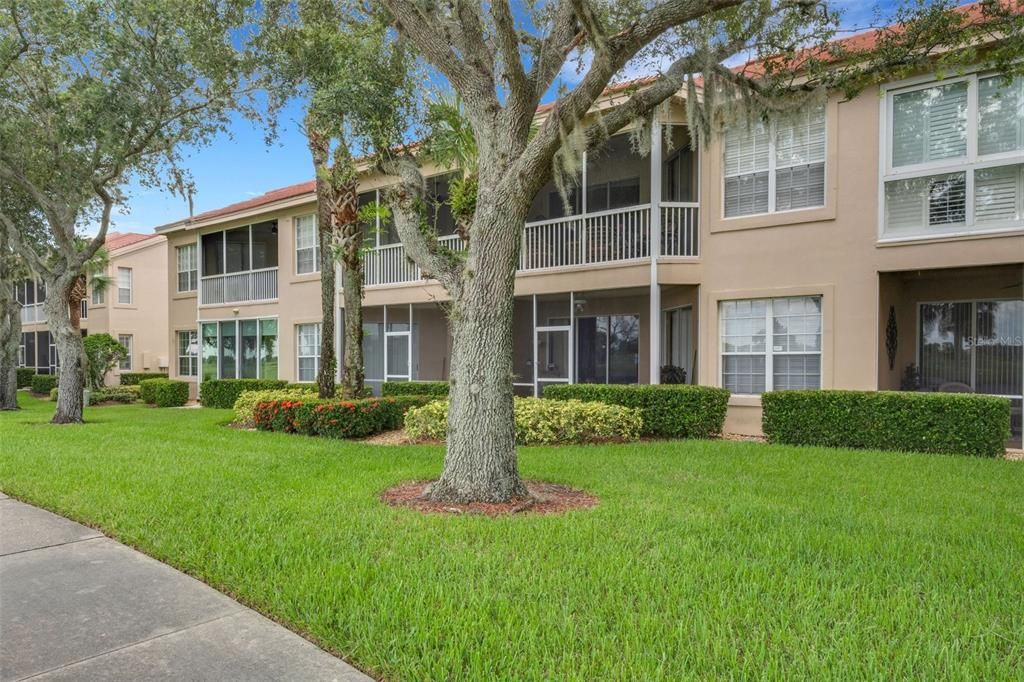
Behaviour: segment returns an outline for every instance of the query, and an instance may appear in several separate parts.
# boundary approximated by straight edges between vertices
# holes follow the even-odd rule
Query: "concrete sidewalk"
[[[370,680],[365,675],[302,638],[200,582],[77,523],[0,495],[0,680],[157,680]]]

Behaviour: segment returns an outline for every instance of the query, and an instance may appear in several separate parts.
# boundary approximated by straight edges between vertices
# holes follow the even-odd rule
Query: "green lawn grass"
[[[986,459],[768,446],[729,442],[664,442],[598,447],[530,448],[520,451],[523,475],[585,488],[602,498],[599,507],[563,515],[498,518],[431,516],[380,505],[378,494],[399,481],[437,476],[444,455],[439,447],[384,447],[228,429],[229,411],[157,409],[135,406],[88,408],[84,426],[49,426],[53,404],[24,396],[25,411],[0,415],[0,490],[92,525],[245,601],[377,676],[402,680],[479,679],[892,678],[1020,678],[1024,669],[1024,464]]]

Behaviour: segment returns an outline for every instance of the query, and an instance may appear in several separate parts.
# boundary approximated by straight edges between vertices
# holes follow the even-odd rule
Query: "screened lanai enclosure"
[[[883,273],[880,281],[883,345],[879,388],[920,391],[987,394],[1007,398],[1011,406],[1011,443],[1020,445],[1024,398],[1024,264],[970,268]]]
[[[523,296],[515,298],[513,319],[514,389],[519,396],[542,395],[546,385],[566,383],[643,383],[649,380],[649,290],[645,288],[622,289]],[[446,380],[449,374],[452,341],[444,311],[438,303],[373,306],[364,309],[364,356],[366,383],[378,394],[383,381]],[[692,381],[696,345],[693,303],[697,287],[664,287],[666,307],[662,314],[662,348],[657,362],[683,367]]]

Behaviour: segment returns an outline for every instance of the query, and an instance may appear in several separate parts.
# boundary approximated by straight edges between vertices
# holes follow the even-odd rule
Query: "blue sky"
[[[282,112],[279,138],[269,146],[265,142],[263,129],[259,124],[239,116],[235,118],[228,133],[218,136],[207,148],[184,150],[185,166],[190,170],[197,190],[194,199],[196,214],[253,197],[270,190],[311,179],[313,175],[306,142],[297,125],[302,117],[302,106],[297,103]],[[133,186],[128,188],[128,200],[122,213],[115,216],[111,229],[123,232],[151,232],[154,227],[188,216],[188,206],[184,200],[161,190]],[[872,24],[876,7],[875,3],[841,0],[831,4],[844,10],[844,27],[857,28]],[[882,18],[890,13],[894,0],[882,0]],[[566,70],[568,80],[573,80],[574,70]]]

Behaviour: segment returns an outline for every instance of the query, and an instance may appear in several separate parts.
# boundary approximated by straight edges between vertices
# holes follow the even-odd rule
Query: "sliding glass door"
[[[919,312],[919,360],[921,389],[926,391],[982,393],[1007,397],[1011,399],[1012,427],[1016,438],[1020,438],[1022,403],[1024,396],[1024,300],[978,300],[953,302],[922,303]]]
[[[639,383],[639,315],[603,315],[576,318],[576,381],[580,383]]]

